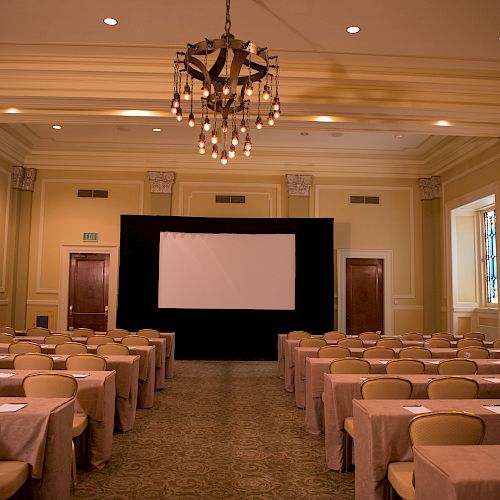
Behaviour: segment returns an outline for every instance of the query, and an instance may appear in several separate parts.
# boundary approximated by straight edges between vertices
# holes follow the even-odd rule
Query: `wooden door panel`
[[[351,258],[346,260],[346,332],[352,334],[357,334],[366,331],[375,331],[379,330],[383,331],[384,317],[384,298],[383,275],[383,259],[363,259]]]

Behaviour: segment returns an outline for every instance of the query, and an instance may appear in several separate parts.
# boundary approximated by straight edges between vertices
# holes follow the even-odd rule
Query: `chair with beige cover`
[[[86,345],[78,342],[66,342],[61,344],[57,344],[55,347],[55,354],[64,355],[70,355],[83,354],[87,353],[87,349]]]
[[[440,338],[445,339],[450,341],[454,341],[455,340],[454,335],[448,332],[436,332],[431,335],[431,338]]]
[[[54,361],[49,355],[40,353],[23,353],[15,356],[13,363],[16,370],[53,370]]]
[[[402,348],[403,344],[401,340],[397,338],[385,338],[377,341],[376,346],[377,347],[381,346],[382,347],[386,347],[394,349],[395,348]]]
[[[334,331],[330,331],[332,332],[327,332],[323,334],[323,338],[328,342],[329,341],[338,341],[346,338],[346,334],[342,332]]]
[[[149,338],[159,338],[161,337],[159,331],[154,329],[141,329],[136,332],[137,335],[142,336]]]
[[[41,353],[42,351],[41,345],[33,342],[27,342],[21,341],[23,342],[17,342],[9,344],[8,350],[9,354],[37,353]]]
[[[44,339],[44,344],[50,345],[61,344],[67,342],[71,342],[72,340],[70,336],[69,335],[59,334],[53,334],[46,336]]]
[[[72,334],[75,337],[89,337],[95,335],[95,331],[93,329],[84,327],[81,327],[73,329]]]
[[[436,411],[414,416],[409,423],[409,434],[411,446],[420,446],[439,445],[443,446],[464,445],[478,445],[482,444],[485,431],[485,425],[482,419],[475,415],[463,412],[449,411]],[[395,491],[401,499],[415,499],[414,478],[414,462],[393,462],[388,465],[387,479],[391,488],[390,499]]]
[[[0,333],[6,333],[11,335],[15,337],[16,333],[16,331],[13,327],[9,326],[4,326],[0,327]]]
[[[333,360],[330,365],[329,372],[332,374],[369,374],[371,368],[369,362],[363,359],[352,357],[354,358],[345,358]]]
[[[373,332],[363,332],[358,335],[358,338],[361,340],[379,340],[381,337],[379,333]]]
[[[339,340],[337,345],[348,348],[363,348],[364,346],[363,341],[358,339],[352,338],[345,338],[347,339]]]
[[[490,354],[487,348],[481,347],[465,347],[457,350],[457,358],[481,359],[489,359]]]
[[[425,341],[424,346],[425,347],[429,349],[438,348],[450,348],[451,344],[449,340],[445,339],[437,338],[432,338],[430,339]]]
[[[416,359],[396,359],[388,362],[386,366],[386,373],[393,375],[418,374],[425,374],[425,365],[423,362]]]
[[[129,346],[149,346],[150,342],[148,338],[136,335],[130,335],[122,339],[121,343],[124,345]]]
[[[97,355],[102,356],[130,355],[129,349],[126,345],[114,343],[115,344],[103,344],[98,346],[96,351]]]
[[[376,346],[365,349],[363,353],[363,358],[372,359],[391,359],[395,357],[395,353],[394,350],[388,347],[379,346]]]
[[[23,495],[24,491],[19,491],[23,486],[29,477],[29,466],[27,463],[19,461],[4,460],[0,460],[0,499],[8,499],[12,497],[17,498],[27,498],[27,495]],[[15,495],[18,491],[20,495]]]
[[[464,333],[463,336],[464,339],[475,339],[484,341],[485,339],[485,334],[484,334],[480,332],[467,332],[469,333]]]
[[[457,347],[458,349],[468,347],[483,347],[484,345],[482,340],[470,338],[468,339],[461,339],[457,341]]]
[[[441,361],[438,365],[438,374],[443,375],[471,375],[476,374],[478,370],[478,366],[474,361],[462,358],[460,359],[454,358]]]
[[[26,331],[26,335],[29,336],[34,336],[45,337],[51,334],[50,330],[48,328],[40,327],[31,327],[33,328],[28,328]]]
[[[455,376],[446,376],[448,377],[437,378],[430,381],[427,386],[427,394],[429,399],[473,399],[477,398],[479,387],[477,381],[465,377]]]
[[[424,339],[423,335],[419,333],[415,332],[407,332],[409,333],[404,333],[402,336],[404,340],[419,341],[423,341]]]
[[[500,339],[495,339],[493,342],[493,349],[500,349]]]
[[[101,355],[92,354],[86,353],[88,354],[80,354],[69,356],[66,360],[66,369],[69,370],[100,371],[105,371],[107,366],[106,365],[106,361]]]
[[[322,338],[311,337],[309,338],[305,338],[300,340],[299,343],[299,347],[319,347],[326,346],[327,342]]]
[[[0,343],[12,343],[16,341],[15,336],[9,333],[4,332],[0,332]]]
[[[432,353],[429,349],[422,347],[405,347],[399,351],[399,358],[416,359],[427,359],[432,358]]]
[[[318,358],[345,358],[351,356],[350,349],[336,345],[328,345],[319,348],[317,355]]]
[[[129,335],[131,334],[128,330],[119,328],[114,328],[116,329],[109,330],[106,334],[107,336],[112,338],[115,339],[120,339]]]
[[[114,339],[105,335],[93,335],[95,336],[88,337],[86,341],[87,345],[99,345],[109,343],[115,343]]]
[[[78,386],[76,379],[72,376],[68,374],[54,373],[29,374],[23,381],[23,390],[26,397],[61,398],[74,398],[77,392]],[[76,457],[75,452],[74,439],[83,435],[88,425],[88,419],[86,414],[76,413],[73,416],[72,433],[73,442],[72,443],[72,463],[73,485],[75,488],[77,482],[76,469]]]
[[[311,336],[310,335],[308,332],[302,331],[292,331],[287,334],[287,339],[290,340],[299,340],[303,338],[307,338]]]

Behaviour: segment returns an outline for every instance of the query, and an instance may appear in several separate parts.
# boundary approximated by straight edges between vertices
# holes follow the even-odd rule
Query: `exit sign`
[[[90,232],[84,232],[83,235],[83,241],[90,241],[94,242],[98,241],[98,233]]]

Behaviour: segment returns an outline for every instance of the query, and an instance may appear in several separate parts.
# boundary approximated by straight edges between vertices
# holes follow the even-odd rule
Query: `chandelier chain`
[[[231,27],[230,10],[230,0],[226,0],[226,12],[225,31],[225,32],[227,36],[230,32]]]

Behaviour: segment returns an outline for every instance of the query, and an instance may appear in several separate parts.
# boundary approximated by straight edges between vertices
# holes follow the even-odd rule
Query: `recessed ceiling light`
[[[335,120],[334,118],[327,116],[319,116],[315,118],[315,121],[320,122],[334,122]]]
[[[356,34],[360,32],[360,27],[356,26],[350,26],[345,30],[349,33],[352,34]]]
[[[393,137],[396,139],[402,139],[404,136],[405,135],[399,134],[398,134]]]
[[[56,130],[58,130],[62,129],[62,126],[60,125],[53,125],[52,128]]]
[[[155,112],[147,110],[120,110],[115,113],[122,116],[126,116],[141,117],[141,116],[146,117],[151,116],[155,116]]]
[[[161,132],[161,128],[153,128],[152,131],[155,132]]]
[[[13,114],[14,113],[18,113],[22,112],[17,108],[12,107],[5,109],[5,113]]]
[[[434,124],[438,126],[442,126],[446,127],[447,126],[451,126],[450,122],[445,120],[438,120],[440,121],[436,121]]]
[[[111,26],[115,26],[118,24],[118,20],[114,18],[108,17],[109,18],[104,18],[103,21],[106,25]]]

